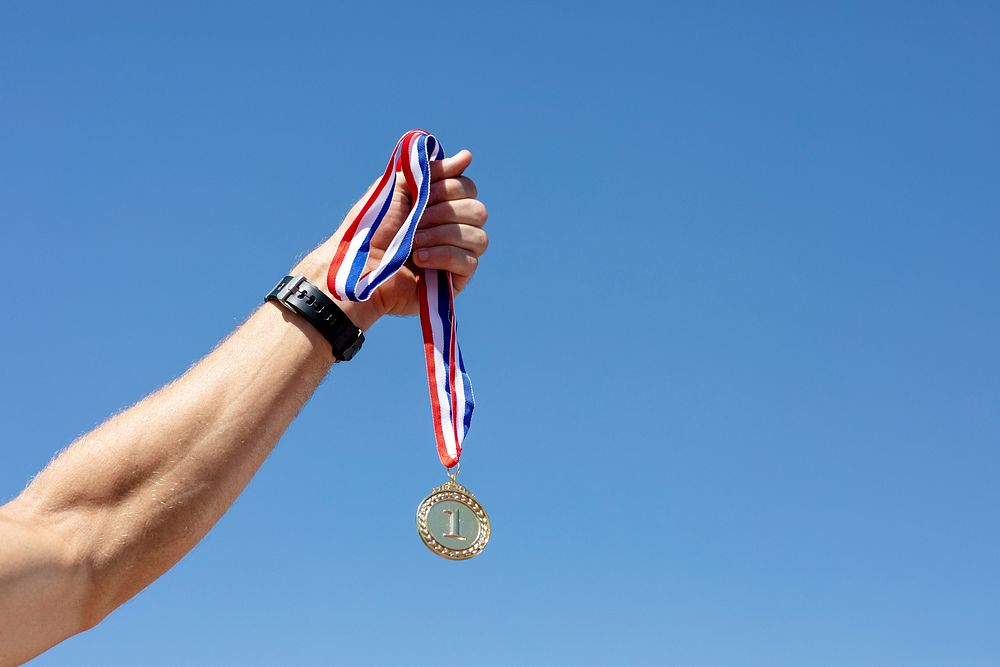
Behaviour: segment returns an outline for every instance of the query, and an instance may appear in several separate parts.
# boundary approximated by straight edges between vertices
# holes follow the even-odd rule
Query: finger
[[[418,249],[414,254],[414,261],[417,266],[427,269],[437,269],[451,272],[457,276],[471,276],[478,264],[478,258],[468,251],[458,247],[447,245]]]
[[[461,293],[471,279],[471,276],[453,276],[453,283],[455,290],[455,294]]]
[[[430,173],[432,181],[448,178],[453,178],[459,176],[472,163],[472,155],[470,151],[464,149],[453,156],[439,160],[430,161]]]
[[[467,250],[480,257],[486,250],[488,245],[488,236],[484,230],[475,226],[463,224],[444,224],[424,229],[418,230],[414,237],[414,248],[450,245]]]
[[[484,204],[476,199],[461,199],[452,201],[440,202],[425,209],[420,225],[428,227],[449,223],[462,223],[482,227],[488,218],[488,212]]]
[[[455,178],[449,178],[442,180],[432,182],[429,191],[429,205],[441,202],[461,199],[466,198],[475,198],[478,193],[475,182],[466,177],[462,176]]]

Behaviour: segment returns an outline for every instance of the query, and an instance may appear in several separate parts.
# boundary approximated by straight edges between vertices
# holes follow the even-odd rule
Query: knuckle
[[[489,245],[489,236],[485,231],[479,230],[479,234],[477,234],[475,240],[476,248],[480,254],[484,253],[487,249]]]
[[[417,247],[429,245],[433,242],[433,228],[428,229],[421,229],[414,234],[413,242]]]
[[[461,176],[463,190],[463,194],[468,197],[475,198],[478,194],[478,189],[474,181],[470,178]]]
[[[471,205],[472,209],[471,212],[473,217],[478,223],[482,224],[486,222],[488,218],[488,212],[486,206],[480,201],[476,199],[473,199]]]
[[[460,249],[454,248],[451,254],[452,255],[450,264],[452,272],[461,275],[466,275],[469,271],[468,254]]]

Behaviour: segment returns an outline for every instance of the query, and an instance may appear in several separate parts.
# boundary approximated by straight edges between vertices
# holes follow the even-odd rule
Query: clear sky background
[[[184,561],[96,628],[48,652],[37,665],[317,664],[986,666],[1000,664],[1000,200],[1000,20],[996,3],[759,3],[64,3],[17,1],[0,6],[0,267],[7,304],[0,333],[0,497],[11,498],[65,444],[187,369],[250,313],[299,255],[329,234],[384,163],[396,137],[413,126],[430,129],[450,152],[470,147],[482,198],[490,208],[491,249],[459,306],[463,346],[479,401],[460,476],[490,510],[495,532],[486,553],[464,564],[436,558],[414,533],[414,507],[443,477],[433,444],[417,320],[382,321],[356,360],[333,371],[231,511]]]

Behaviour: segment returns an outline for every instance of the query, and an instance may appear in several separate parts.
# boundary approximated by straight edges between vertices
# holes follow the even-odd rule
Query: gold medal
[[[490,538],[490,520],[485,510],[470,491],[455,481],[455,475],[451,475],[451,479],[443,485],[433,488],[430,494],[419,504],[416,515],[417,531],[424,544],[438,555],[451,560],[464,560],[474,557],[484,549]]]

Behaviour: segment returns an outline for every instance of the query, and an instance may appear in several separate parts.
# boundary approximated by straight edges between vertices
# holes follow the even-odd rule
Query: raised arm
[[[44,469],[18,497],[0,509],[0,665],[21,663],[78,631],[87,630],[170,568],[205,535],[234,501],[334,362],[329,344],[307,321],[275,304],[265,304],[219,346],[182,377],[79,439]],[[415,253],[416,266],[454,271],[458,288],[465,285],[486,245],[484,207],[477,201],[474,183],[460,175],[472,158],[464,152],[432,166],[431,206],[427,208],[415,246],[429,254]],[[370,302],[340,304],[356,325],[367,330],[381,315],[415,313],[416,286],[411,265],[382,286]],[[339,232],[304,259],[294,271],[326,290],[326,269],[339,240]],[[399,226],[410,205],[401,187],[385,224]],[[378,261],[377,247],[370,261]]]

